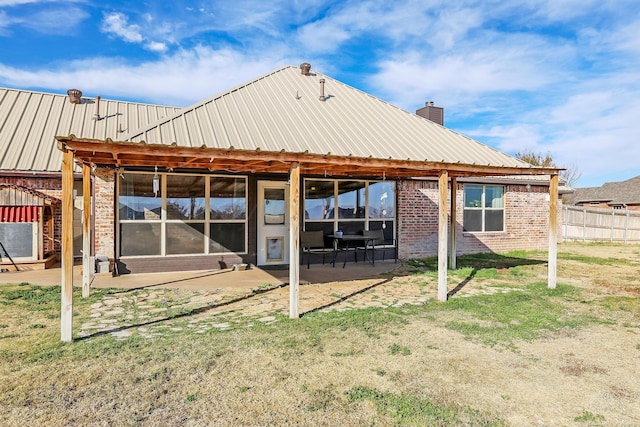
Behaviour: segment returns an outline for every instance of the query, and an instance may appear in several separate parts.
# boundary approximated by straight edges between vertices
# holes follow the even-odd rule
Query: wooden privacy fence
[[[563,206],[563,223],[562,227],[563,239],[566,241],[575,241],[596,242],[601,241],[631,243],[640,243],[640,212],[616,209],[590,209],[582,207],[570,206]]]

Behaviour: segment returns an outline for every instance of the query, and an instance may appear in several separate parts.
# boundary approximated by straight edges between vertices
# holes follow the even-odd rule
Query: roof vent
[[[66,92],[68,93],[70,103],[75,104],[81,104],[82,93],[83,92],[77,89],[70,89]]]
[[[300,65],[301,73],[303,75],[308,76],[311,68],[311,64],[305,62]]]

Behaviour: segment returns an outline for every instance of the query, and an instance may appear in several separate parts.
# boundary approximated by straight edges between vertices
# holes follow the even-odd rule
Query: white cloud
[[[411,49],[400,52],[377,64],[378,72],[370,78],[370,83],[388,96],[392,102],[405,107],[418,104],[428,99],[447,99],[451,106],[461,110],[469,108],[469,102],[475,102],[488,95],[517,91],[532,92],[543,88],[564,73],[553,58],[571,56],[571,50],[560,46],[551,46],[536,38],[524,36],[518,36],[506,41],[496,36],[489,39],[485,38],[481,43],[472,42],[461,45],[455,50],[437,54],[431,51],[422,51]]]
[[[324,22],[316,22],[305,26],[298,31],[298,38],[304,47],[314,53],[332,52],[343,42],[350,38],[350,34],[342,25]]]
[[[73,61],[58,69],[26,71],[0,65],[0,79],[18,87],[50,87],[63,92],[70,87],[78,87],[88,96],[100,95],[110,98],[138,99],[165,105],[185,106],[237,85],[276,68],[282,65],[282,58],[248,56],[229,50],[216,50],[200,46],[190,51],[181,50],[173,55],[163,57],[160,61],[146,62],[139,65],[133,65],[110,58],[96,58],[87,60]]]
[[[34,14],[30,15],[28,19],[23,20],[22,25],[38,32],[48,34],[60,34],[61,22],[64,26],[66,34],[72,34],[77,32],[78,25],[89,17],[89,14],[82,9],[75,7],[67,7],[63,8],[56,7],[52,8],[44,8]]]
[[[0,36],[6,34],[6,29],[11,25],[12,25],[13,21],[5,12],[0,10]]]
[[[61,23],[64,23],[65,32],[67,35],[75,33],[77,26],[90,16],[83,9],[73,6],[60,7],[54,4],[41,6],[36,12],[30,14],[26,17],[14,13],[10,14],[3,10],[0,10],[0,35],[9,33],[9,28],[13,26],[21,26],[40,33],[49,34],[60,34]],[[19,5],[36,2],[29,2],[25,1],[20,3],[16,2],[15,5]]]
[[[448,50],[452,48],[467,35],[470,30],[478,27],[482,23],[480,11],[471,9],[463,9],[459,10],[451,9],[444,9],[438,16],[433,23],[433,27],[429,32],[429,36],[424,40],[437,50]]]
[[[512,126],[492,126],[487,129],[473,129],[463,132],[467,135],[482,140],[490,139],[497,142],[497,145],[500,150],[510,153],[525,152],[529,151],[536,152],[546,152],[547,150],[540,145],[540,130],[537,126],[529,124],[517,124]]]
[[[41,0],[0,0],[0,7],[4,7],[21,5],[35,3],[41,2]]]
[[[113,35],[129,43],[139,44],[145,49],[152,52],[161,53],[166,52],[169,48],[167,43],[173,41],[170,35],[172,30],[167,23],[160,24],[156,24],[153,17],[149,13],[143,14],[142,19],[143,27],[137,24],[133,24],[129,22],[129,18],[123,14],[118,12],[105,15],[101,26],[101,30],[106,33]],[[158,35],[166,40],[164,41],[151,40],[148,36],[142,34]]]
[[[127,42],[134,43],[140,43],[143,41],[143,37],[140,32],[140,27],[135,24],[129,24],[127,16],[121,13],[112,13],[105,16],[101,28],[102,31],[116,36]]]
[[[145,44],[145,48],[148,50],[156,52],[165,52],[168,48],[168,47],[165,43],[159,42],[154,42],[152,41]]]
[[[593,11],[593,6],[601,2],[597,0],[530,0],[529,3],[533,10],[537,10],[536,15],[543,17],[546,19],[554,21],[568,21]]]

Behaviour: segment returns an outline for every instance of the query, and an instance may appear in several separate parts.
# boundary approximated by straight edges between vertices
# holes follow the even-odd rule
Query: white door
[[[288,193],[289,189],[285,181],[258,181],[258,199],[257,266],[289,264],[289,197]]]

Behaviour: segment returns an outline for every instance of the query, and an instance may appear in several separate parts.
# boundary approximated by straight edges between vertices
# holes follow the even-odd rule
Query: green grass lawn
[[[580,355],[559,347],[557,360],[535,352],[596,327],[640,334],[639,290],[629,269],[639,268],[637,251],[624,259],[581,255],[574,245],[560,249],[559,262],[562,267],[556,290],[546,289],[544,253],[527,252],[461,257],[458,270],[450,272],[450,289],[469,282],[481,292],[465,294],[465,287],[444,304],[431,300],[422,304],[393,307],[370,307],[314,312],[294,321],[277,314],[273,323],[236,321],[241,314],[233,311],[216,316],[210,322],[229,323],[229,328],[194,329],[190,327],[191,309],[178,298],[151,307],[165,310],[152,337],[136,334],[125,337],[97,333],[68,343],[60,343],[60,288],[25,283],[0,285],[0,417],[5,425],[183,425],[519,425],[518,410],[528,417],[527,398],[516,392],[495,391],[492,384],[504,375],[494,364],[513,374],[503,380],[531,381],[524,366],[544,370]],[[601,406],[572,402],[562,414],[548,414],[566,425],[606,425],[617,421]],[[407,275],[396,279],[401,286],[436,287],[433,258],[407,262]],[[89,299],[84,299],[74,294],[74,326],[91,320],[91,306],[110,296],[112,290],[93,290]],[[598,268],[603,276],[632,278],[607,291],[588,282],[597,276],[576,277],[588,268]],[[630,340],[628,359],[640,364],[640,338]],[[138,307],[124,307],[123,314],[135,328],[140,315]],[[619,386],[622,406],[627,392],[631,399],[636,391]],[[605,375],[595,368],[581,372]]]

